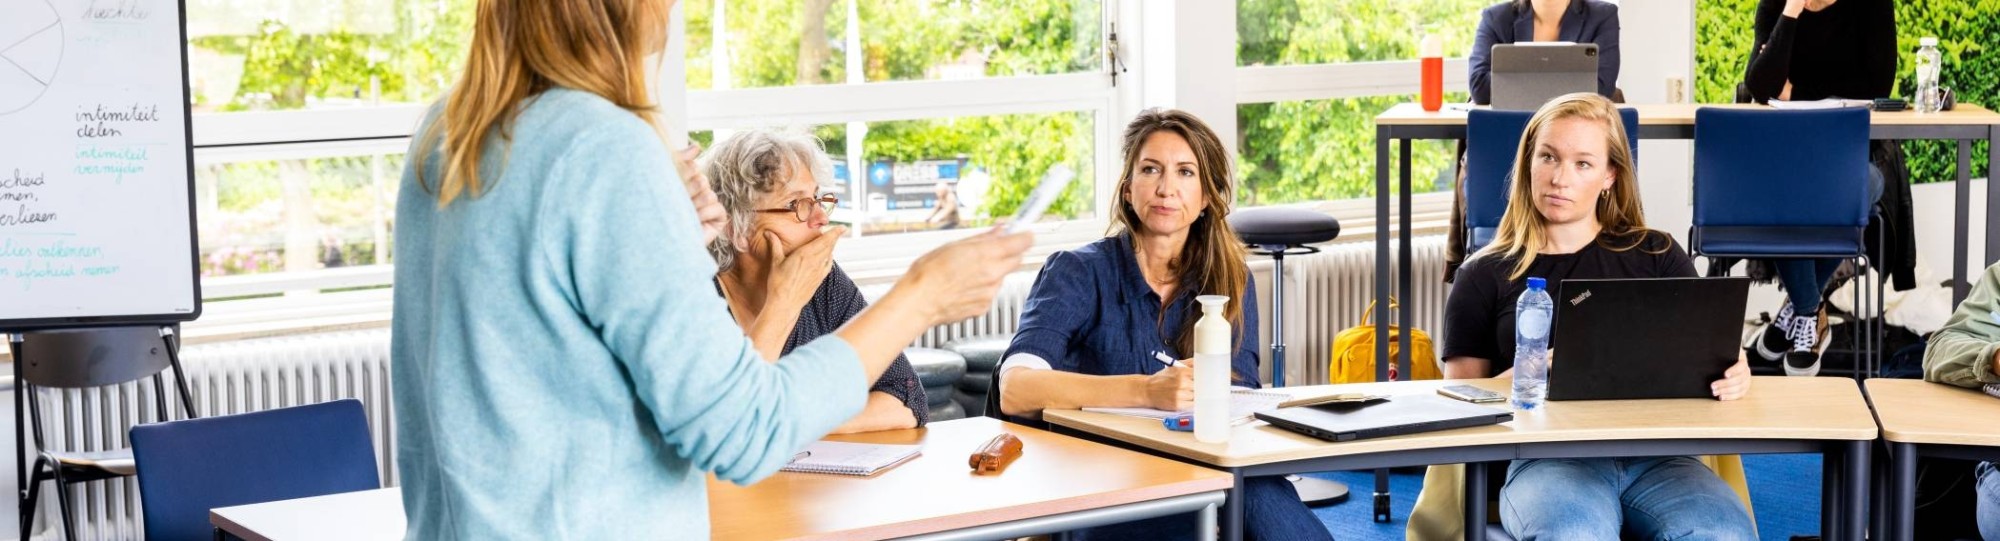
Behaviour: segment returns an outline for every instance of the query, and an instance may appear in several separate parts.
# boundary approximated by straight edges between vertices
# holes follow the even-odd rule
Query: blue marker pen
[[[1191,432],[1193,429],[1193,418],[1191,412],[1174,414],[1163,419],[1163,424],[1168,430],[1184,432]]]

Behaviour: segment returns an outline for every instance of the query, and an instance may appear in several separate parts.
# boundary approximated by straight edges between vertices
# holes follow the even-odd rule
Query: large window
[[[820,137],[837,166],[834,183],[843,200],[833,216],[862,237],[929,232],[940,189],[956,194],[962,229],[987,225],[1014,212],[1038,178],[1058,164],[1077,170],[1080,176],[1044,220],[1093,220],[1102,206],[1108,121],[1116,103],[1109,77],[1103,73],[1108,7],[1099,0],[966,1],[962,0],[685,0],[679,3],[685,58],[666,61],[667,70],[683,70],[691,92],[665,98],[687,100],[683,129],[706,145],[736,129],[799,128]],[[340,274],[325,283],[354,288],[356,278],[328,269],[391,264],[394,198],[404,165],[402,153],[421,110],[451,87],[464,60],[477,0],[188,0],[190,74],[195,113],[202,273],[215,290],[237,297],[315,288],[316,276]],[[874,254],[949,239],[942,233],[913,244],[899,241],[841,243]]]
[[[434,99],[449,85],[463,59],[469,35],[473,0],[189,0],[187,9],[192,95],[197,112],[288,110],[361,107],[389,103],[415,104]]]
[[[1425,34],[1438,36],[1447,58],[1461,59],[1468,55],[1479,11],[1494,0],[1239,0],[1238,5],[1238,147],[1244,185],[1240,198],[1246,206],[1372,197],[1375,192],[1375,116],[1396,103],[1414,101],[1418,77],[1418,48]],[[1449,189],[1452,145],[1428,140],[1413,145],[1413,189],[1419,193]],[[1466,101],[1464,60],[1446,63],[1447,101]]]
[[[1096,0],[1031,0],[1011,2],[970,2],[959,0],[691,0],[684,2],[687,80],[690,88],[689,121],[693,129],[721,134],[738,129],[775,127],[812,130],[836,162],[834,185],[844,199],[833,217],[863,237],[934,230],[930,218],[943,192],[956,193],[963,228],[983,226],[1013,213],[1039,178],[1055,165],[1079,170],[1079,179],[1043,220],[1090,219],[1100,205],[1097,182],[1105,135],[1099,118],[1113,110],[1110,78],[1102,72],[1106,7]]]

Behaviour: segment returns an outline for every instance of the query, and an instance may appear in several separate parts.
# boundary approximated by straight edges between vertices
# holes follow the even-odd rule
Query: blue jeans
[[[1836,259],[1792,259],[1771,261],[1784,288],[1793,306],[1794,315],[1799,316],[1815,315],[1819,308],[1823,290],[1843,260]]]
[[[1982,536],[1989,541],[2000,541],[2000,468],[1990,462],[1982,462],[1975,467],[1977,478],[1976,492],[1978,501],[1976,505],[1976,514],[1979,530]]]
[[[1772,260],[1778,278],[1783,285],[1793,306],[1795,315],[1813,315],[1817,313],[1821,300],[1821,293],[1842,261],[1837,258],[1827,259],[1786,259]],[[1880,169],[1872,164],[1868,168],[1868,191],[1867,200],[1872,204],[1877,201],[1883,192],[1885,181]]]
[[[1690,456],[1604,459],[1537,459],[1513,461],[1501,493],[1500,509],[1503,525],[1509,534],[1522,541],[1553,540],[1618,540],[1622,531],[1643,539],[1757,540],[1754,526],[1737,494],[1709,468]]]
[[[1299,499],[1296,489],[1282,475],[1245,478],[1245,538],[1253,540],[1290,541],[1333,540],[1329,530]],[[1197,521],[1195,514],[1184,514],[1071,532],[1073,540],[1081,541],[1128,540],[1194,540]]]

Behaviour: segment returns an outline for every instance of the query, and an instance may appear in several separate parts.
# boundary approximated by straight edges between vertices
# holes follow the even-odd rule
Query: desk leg
[[[1869,466],[1872,441],[1856,441],[1848,443],[1843,462],[1846,472],[1843,477],[1844,499],[1846,525],[1843,538],[1858,541],[1865,538],[1869,513],[1867,500],[1869,477]]]
[[[1838,443],[1828,442],[1822,454],[1821,538],[1828,540],[1840,539],[1842,521],[1840,517],[1841,477],[1842,470],[1839,463],[1844,454],[1838,447]]]
[[[1951,303],[1954,307],[1961,303],[1969,291],[1966,274],[1968,264],[1969,226],[1970,213],[1969,208],[1971,181],[1972,140],[1959,140],[1957,152],[1957,181],[1955,185],[1954,210],[1956,230],[1954,234],[1952,281],[1953,294]],[[1989,233],[1987,243],[1990,247],[1994,242],[1993,235]],[[1992,182],[1989,182],[1989,201],[1992,201]],[[1991,214],[1994,210],[1989,210],[1988,224],[1992,223]],[[1987,258],[1992,258],[1992,250],[1988,249]]]
[[[1246,501],[1245,492],[1245,478],[1239,469],[1234,472],[1233,484],[1228,490],[1221,517],[1222,537],[1225,541],[1240,541],[1244,540],[1245,506]]]
[[[1871,460],[1870,466],[1871,490],[1870,502],[1874,504],[1869,506],[1870,514],[1868,539],[1878,541],[1888,539],[1891,521],[1889,520],[1891,500],[1889,489],[1892,485],[1889,475],[1889,464],[1882,460]],[[1885,450],[1893,454],[1894,450]]]
[[[1918,455],[1915,445],[1891,442],[1891,495],[1889,501],[1894,503],[1889,512],[1891,529],[1886,539],[1899,540],[1913,540],[1914,528],[1914,504]]]
[[[1217,537],[1217,531],[1218,505],[1211,504],[1203,507],[1198,513],[1197,540],[1202,541],[1215,541]]]
[[[1983,261],[1985,266],[1990,266],[1996,262],[2000,262],[2000,232],[2000,213],[2000,183],[1993,180],[2000,177],[2000,124],[1990,127],[1989,136],[1989,169],[1987,189],[1987,217],[1985,227],[1987,233]],[[1969,229],[1964,224],[1960,224],[1959,231],[1965,232]]]
[[[1376,217],[1374,298],[1379,307],[1374,314],[1375,337],[1388,337],[1387,323],[1389,316],[1389,255],[1390,222],[1385,218],[1390,215],[1389,199],[1391,195],[1389,164],[1389,135],[1386,128],[1378,126],[1376,134]],[[1388,341],[1377,339],[1375,343],[1375,381],[1386,381],[1388,364],[1393,361],[1389,356]]]
[[[1401,139],[1399,143],[1400,200],[1400,225],[1398,267],[1398,292],[1402,297],[1397,322],[1403,329],[1411,329],[1415,324],[1412,315],[1413,307],[1418,303],[1413,286],[1412,211],[1412,194],[1413,190],[1412,171],[1412,139]],[[1400,347],[1397,361],[1400,379],[1409,380],[1413,378],[1411,370],[1412,347]],[[1388,336],[1378,332],[1377,337]]]
[[[1487,469],[1485,463],[1465,463],[1463,476],[1464,538],[1468,541],[1485,541],[1485,526],[1488,513],[1484,497],[1487,492]]]

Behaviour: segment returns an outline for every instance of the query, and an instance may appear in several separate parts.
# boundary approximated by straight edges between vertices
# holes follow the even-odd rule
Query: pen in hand
[[[1164,352],[1158,351],[1154,351],[1154,358],[1163,364],[1170,368],[1175,367],[1185,367],[1185,364],[1180,361],[1169,356]]]

